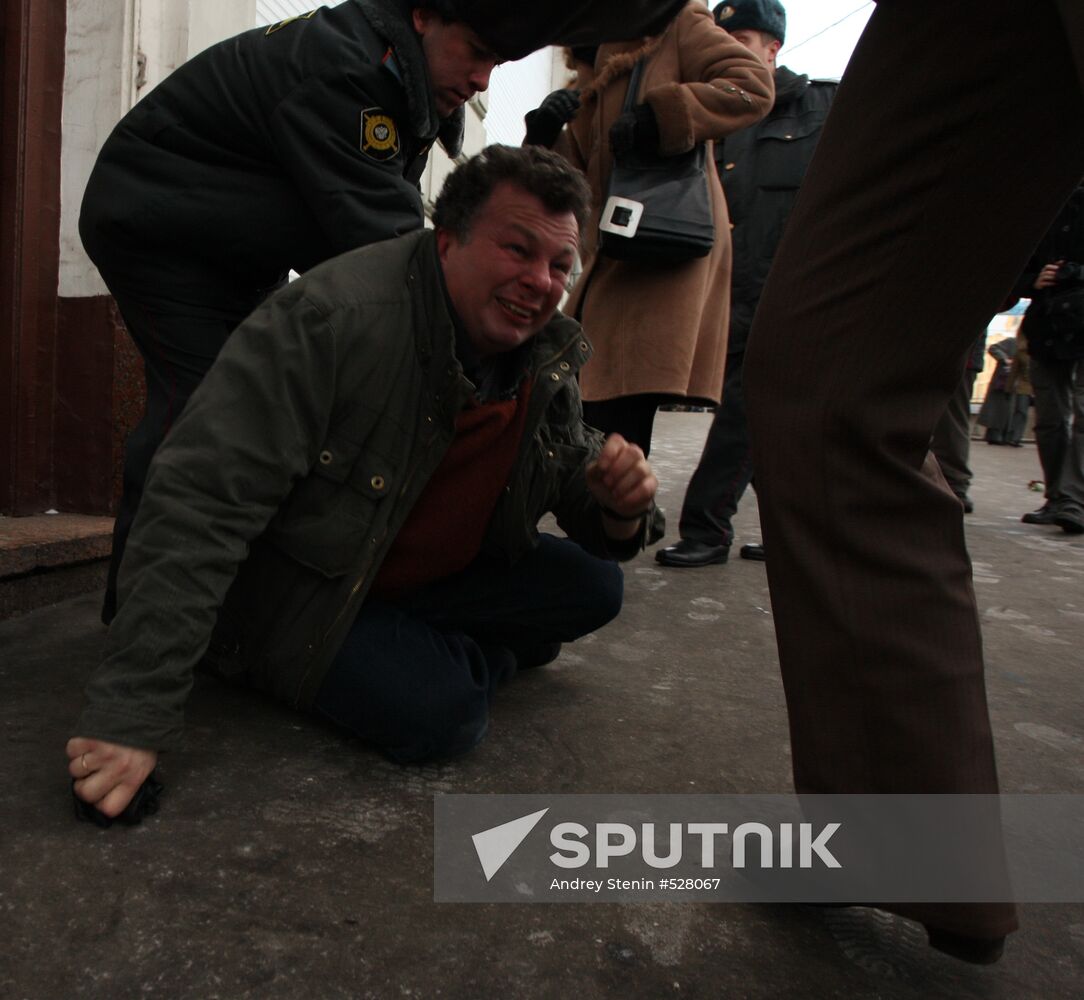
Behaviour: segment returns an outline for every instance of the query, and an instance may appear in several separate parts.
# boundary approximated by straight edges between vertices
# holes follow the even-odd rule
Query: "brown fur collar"
[[[659,35],[648,39],[636,49],[619,52],[608,58],[595,77],[581,90],[581,99],[585,101],[595,99],[596,95],[617,78],[630,74],[637,61],[654,53],[661,45],[663,36]]]

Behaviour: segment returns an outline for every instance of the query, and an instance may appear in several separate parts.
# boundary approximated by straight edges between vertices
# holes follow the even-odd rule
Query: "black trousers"
[[[736,514],[739,502],[752,481],[753,469],[743,384],[744,351],[728,355],[725,369],[722,400],[716,409],[700,459],[687,488],[680,516],[679,531],[681,538],[713,545],[731,545],[733,538],[732,517]]]
[[[353,733],[399,762],[451,757],[476,746],[487,732],[490,702],[499,684],[511,678],[519,668],[536,665],[556,655],[557,645],[590,634],[617,616],[623,599],[623,572],[616,563],[594,557],[569,540],[543,535],[537,548],[513,566],[480,557],[470,567],[407,598],[393,601],[370,600],[364,604],[317,695],[315,712]]]
[[[1084,170],[1084,6],[1073,0],[1037,0],[1022,19],[1011,0],[880,0],[853,55],[775,259],[747,352],[745,380],[768,576],[789,718],[795,786],[800,792],[993,793],[998,785],[984,681],[981,636],[960,507],[928,453],[931,434],[958,382],[974,334],[997,310]],[[930,904],[898,908],[937,927],[991,937],[1017,927],[1012,904]]]
[[[649,455],[655,417],[660,404],[674,398],[668,395],[648,393],[613,398],[607,400],[583,402],[584,422],[605,434],[618,433],[628,441],[638,445],[644,453],[645,457]]]
[[[102,618],[107,625],[115,615],[117,578],[127,538],[137,513],[151,459],[232,332],[265,297],[284,282],[258,288],[255,282],[234,281],[217,270],[206,269],[187,258],[172,256],[167,252],[149,253],[145,259],[104,242],[92,232],[83,231],[84,243],[118,305],[128,333],[143,358],[146,386],[145,410],[138,425],[131,431],[125,443],[122,493],[115,521]]]
[[[969,463],[970,447],[971,413],[970,404],[978,371],[966,368],[957,386],[933,432],[930,447],[950,488],[961,499],[967,495],[973,476]]]
[[[1046,497],[1053,507],[1079,515],[1084,514],[1084,360],[1043,359],[1032,357],[1030,371],[1035,397],[1036,418],[1035,437],[1046,486]]]

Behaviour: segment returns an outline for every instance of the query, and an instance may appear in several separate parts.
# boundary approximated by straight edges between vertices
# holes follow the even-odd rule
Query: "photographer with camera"
[[[1032,297],[1020,329],[1029,346],[1036,412],[1035,435],[1046,486],[1046,501],[1041,508],[1023,516],[1024,523],[1058,525],[1066,534],[1084,534],[1084,363],[1084,252],[1084,184],[1075,190],[1039,246],[1017,287],[1018,293]]]

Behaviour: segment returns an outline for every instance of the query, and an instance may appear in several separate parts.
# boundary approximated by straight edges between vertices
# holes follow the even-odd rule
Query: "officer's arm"
[[[279,159],[292,178],[301,196],[326,236],[330,256],[422,228],[424,215],[420,191],[404,175],[410,165],[405,162],[406,147],[401,130],[406,126],[375,98],[337,76],[307,78],[276,109],[269,123]],[[302,260],[290,263],[299,271],[320,262]]]

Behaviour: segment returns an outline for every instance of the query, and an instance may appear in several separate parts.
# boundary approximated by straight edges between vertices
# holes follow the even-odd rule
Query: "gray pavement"
[[[432,898],[432,801],[437,793],[786,792],[790,789],[786,722],[763,565],[741,561],[699,570],[663,570],[648,552],[628,566],[626,608],[617,623],[564,651],[556,664],[516,677],[495,704],[490,735],[472,754],[443,766],[399,768],[330,729],[235,689],[200,680],[192,697],[185,749],[164,758],[159,769],[167,788],[160,814],[137,828],[100,831],[71,819],[62,749],[103,644],[94,594],[0,623],[0,683],[5,705],[0,778],[0,997],[42,1000],[83,997],[255,998],[838,997],[1058,998],[1084,995],[1084,905],[1026,905],[1000,965],[975,969],[929,951],[915,926],[868,911],[822,911],[795,906],[690,903],[546,905],[436,904]],[[1084,792],[1084,539],[1020,524],[1019,515],[1042,502],[1026,485],[1041,476],[1034,448],[1010,449],[973,444],[976,512],[966,519],[988,655],[988,685],[1005,792]],[[672,529],[709,420],[706,414],[660,414],[654,454]],[[739,542],[758,539],[755,497],[749,496],[738,518]]]

